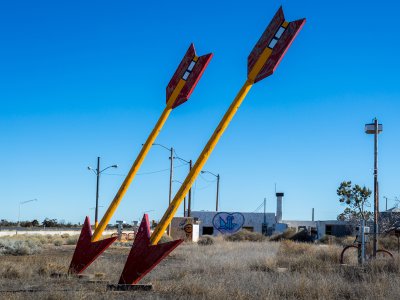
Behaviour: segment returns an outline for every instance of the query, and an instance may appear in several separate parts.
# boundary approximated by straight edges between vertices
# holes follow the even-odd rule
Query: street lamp
[[[188,204],[187,217],[190,217],[191,213],[191,197],[192,191],[190,187],[188,194]],[[189,164],[189,174],[192,168],[192,160],[190,160],[188,161],[177,156],[173,157],[177,159],[178,159],[188,164]],[[185,218],[186,204],[186,195],[184,198],[184,216]]]
[[[173,154],[174,150],[173,147],[169,148],[161,144],[155,143],[152,144],[158,146],[159,146],[169,151],[170,151],[170,171],[169,190],[169,202],[168,207],[171,202],[172,198],[172,189],[173,171],[173,158],[174,160]],[[171,230],[169,225],[168,225],[167,229],[167,233],[170,237],[170,232]]]
[[[218,212],[219,192],[219,188],[220,176],[218,173],[217,175],[209,171],[202,170],[201,172],[202,174],[207,173],[208,173],[216,177],[217,179],[217,183],[216,200],[216,212]]]
[[[184,204],[183,208],[184,208],[183,216],[186,217],[186,195],[184,198]],[[172,181],[180,184],[182,184],[184,183],[178,180],[174,180]]]
[[[38,201],[36,198],[34,199],[24,201],[20,201],[19,204],[18,218],[17,227],[20,227],[20,218],[21,206],[27,203],[31,202]]]
[[[88,169],[89,170],[94,172],[97,178],[96,185],[96,197],[95,216],[95,228],[97,228],[98,224],[98,211],[99,205],[98,207],[99,191],[99,186],[100,174],[104,171],[110,168],[118,168],[118,165],[115,164],[107,167],[102,170],[100,170],[100,157],[97,157],[97,167],[98,168],[94,169],[89,166],[87,167]]]
[[[382,124],[379,124],[376,117],[373,122],[365,125],[365,134],[374,134],[374,225],[373,248],[373,256],[376,257],[377,247],[377,239],[378,225],[379,203],[379,197],[378,174],[378,136],[383,130]]]

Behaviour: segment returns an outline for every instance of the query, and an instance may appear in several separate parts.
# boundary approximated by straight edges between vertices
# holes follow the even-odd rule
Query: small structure
[[[171,226],[171,236],[174,240],[181,239],[185,241],[193,242],[197,242],[199,238],[199,223],[197,218],[189,217],[175,217],[172,219]]]
[[[278,192],[280,193],[276,193],[277,200],[276,217],[276,223],[281,223],[282,221],[282,201],[284,194],[283,192]]]
[[[118,220],[116,221],[118,228],[117,226],[118,234],[118,239],[120,242],[122,238],[122,234],[123,224],[126,222],[122,220]]]

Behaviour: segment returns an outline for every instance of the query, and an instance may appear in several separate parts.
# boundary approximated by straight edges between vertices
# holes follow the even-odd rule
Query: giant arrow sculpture
[[[193,44],[191,44],[185,55],[169,83],[166,89],[167,102],[166,106],[154,128],[146,141],[111,204],[92,235],[89,218],[87,217],[79,238],[69,269],[70,273],[81,273],[102,253],[114,242],[116,238],[109,238],[100,241],[102,234],[117,208],[145,158],[155,140],[167,119],[172,109],[182,104],[188,100],[196,85],[212,57],[212,54],[197,56]]]
[[[173,199],[164,215],[156,228],[150,238],[141,238],[136,240],[127,261],[120,279],[120,284],[135,284],[148,272],[164,257],[160,252],[160,247],[155,247],[159,241],[176,212],[183,199],[188,192],[219,140],[243,101],[253,84],[271,75],[275,70],[281,60],[305,22],[305,18],[291,22],[285,20],[282,7],[277,12],[248,57],[248,66],[247,79],[217,127],[188,175]],[[168,254],[181,242],[178,240],[165,247],[164,253]],[[144,270],[144,260],[147,267]],[[144,222],[141,228],[145,229]]]

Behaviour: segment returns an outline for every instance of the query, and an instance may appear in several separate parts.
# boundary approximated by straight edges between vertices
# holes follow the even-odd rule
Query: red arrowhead
[[[182,240],[177,240],[170,242],[154,245],[150,245],[150,227],[147,213],[143,218],[134,242],[125,265],[118,284],[136,284],[162,260],[180,244],[184,241]]]
[[[74,254],[69,267],[69,272],[78,274],[82,272],[101,254],[118,238],[116,237],[109,238],[95,242],[91,241],[92,236],[92,232],[89,217],[86,217]]]

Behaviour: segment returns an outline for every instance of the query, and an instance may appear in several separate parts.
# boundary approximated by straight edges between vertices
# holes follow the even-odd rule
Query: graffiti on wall
[[[187,239],[191,239],[192,237],[193,228],[192,221],[191,219],[185,219],[180,222],[179,225],[179,229],[184,231]]]
[[[234,213],[220,212],[215,215],[213,219],[213,224],[214,228],[223,234],[232,234],[238,231],[243,227],[245,220],[244,216],[240,213],[236,212]]]

